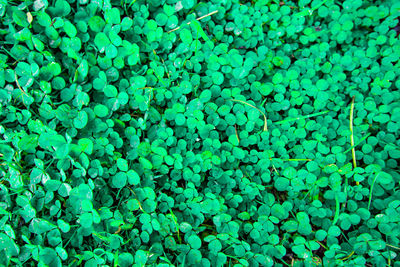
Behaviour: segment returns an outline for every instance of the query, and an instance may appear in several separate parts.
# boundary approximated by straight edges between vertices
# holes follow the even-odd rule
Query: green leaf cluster
[[[396,266],[400,260],[400,171],[400,76],[399,5],[398,1],[324,0],[279,1],[275,0],[238,1],[156,0],[40,0],[12,1],[0,0],[0,242],[0,266],[306,266]]]

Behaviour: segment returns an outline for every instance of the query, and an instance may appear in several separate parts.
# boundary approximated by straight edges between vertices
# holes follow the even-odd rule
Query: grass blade
[[[279,177],[280,175],[278,171],[273,163],[273,160],[270,156],[269,160],[270,159],[273,169],[276,173]]]
[[[283,161],[312,161],[312,159],[298,159],[294,158],[296,159],[280,159]]]
[[[308,8],[304,9],[301,11],[293,15],[296,17],[303,17],[309,15],[311,16],[315,10],[319,8],[329,0],[325,0],[323,1],[314,7],[312,8]]]
[[[369,195],[368,206],[368,211],[370,208],[370,206],[372,198],[372,194],[374,185],[377,179],[380,174],[381,173],[377,173],[374,178],[372,182]]]
[[[352,152],[353,166],[355,168],[357,167],[356,160],[355,150],[354,139],[353,125],[354,109],[355,96],[353,96],[352,99],[350,111],[350,118],[349,127],[351,132],[350,141],[352,149],[351,148]],[[359,185],[359,183],[357,180],[356,185]]]
[[[214,10],[216,11],[213,11],[205,15],[200,17],[193,21],[188,22],[187,25],[188,25],[195,21],[199,21],[218,12],[218,10]],[[167,32],[170,33],[180,29],[182,27],[180,26],[178,27],[173,29]],[[204,34],[204,31],[203,32]],[[201,32],[200,33],[201,35]],[[207,38],[208,40],[208,37]]]
[[[350,125],[349,125],[351,133],[350,141],[351,141],[352,151],[353,165],[355,169],[357,167],[356,162],[355,150],[354,145],[354,140],[353,123],[354,109],[354,105],[355,97],[353,96],[351,105],[350,114]]]
[[[337,195],[336,194],[335,199],[336,204],[335,215],[333,221],[333,225],[335,225],[339,218],[340,210],[340,205],[339,200]]]
[[[372,134],[370,133],[368,133],[368,134],[364,136],[364,137],[359,140],[359,142],[353,146],[352,146],[342,153],[347,153],[355,147],[359,145],[361,143]]]
[[[267,124],[267,119],[265,114],[259,109],[253,105],[250,104],[244,101],[235,99],[231,99],[231,101],[238,102],[249,106],[257,110],[263,115],[264,119],[264,126],[263,130],[266,131],[268,131]]]
[[[352,255],[356,252],[352,251],[350,254],[342,259],[340,260],[345,261],[348,259],[352,256],[354,256]]]
[[[174,214],[171,208],[169,208],[170,214],[173,216],[171,216],[173,221],[174,221],[176,227],[178,240],[180,244],[182,242],[181,239],[180,235],[179,226],[176,219],[177,218]]]
[[[201,34],[200,35],[203,39],[204,41],[208,41],[209,39],[207,35],[202,28],[200,23],[196,20],[194,20],[192,21],[193,25],[194,29],[195,29],[197,34]],[[198,38],[197,36],[196,38]]]
[[[237,138],[238,142],[239,144],[240,142],[240,141],[237,130],[236,123],[235,126],[235,134]]]
[[[299,117],[293,118],[291,118],[283,120],[276,122],[274,123],[277,124],[282,124],[288,122],[294,121],[302,119],[306,119],[308,118],[317,116],[325,114],[329,112],[327,109],[326,111],[324,111],[312,114]]]
[[[327,2],[329,0],[325,0],[323,1],[314,7],[310,9],[313,11],[314,11],[319,8]]]

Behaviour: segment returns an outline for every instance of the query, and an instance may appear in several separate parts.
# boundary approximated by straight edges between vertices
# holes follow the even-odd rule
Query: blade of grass
[[[237,138],[238,142],[239,144],[240,142],[240,141],[237,130],[236,123],[235,126],[235,134]]]
[[[199,3],[192,8],[188,13],[187,15],[189,15],[193,13],[197,7],[198,7],[203,4],[206,4],[202,2],[201,2]]]
[[[292,265],[291,265],[285,262],[284,260],[280,259],[279,259],[281,262],[287,266],[294,266]],[[293,258],[292,257],[292,259],[293,259]]]
[[[275,166],[273,163],[271,156],[269,159],[270,159],[272,166],[274,170],[277,174],[279,177],[280,175]]]
[[[179,243],[182,243],[180,235],[179,226],[177,222],[176,217],[173,212],[171,208],[169,208],[170,214],[172,215],[172,219],[174,222],[176,227],[177,233],[177,235]]]
[[[132,7],[131,6],[138,0],[135,0],[131,1],[131,2],[128,7],[128,9]]]
[[[386,246],[397,249],[398,250],[400,250],[400,248],[389,244],[386,244]]]
[[[314,240],[324,248],[327,250],[328,250],[327,246],[324,245],[324,244],[317,240]]]
[[[266,102],[268,98],[265,98],[261,104],[261,107],[263,107]]]
[[[198,47],[197,46],[199,37],[199,33],[200,32],[196,31],[196,36],[195,51],[195,56],[197,56],[197,49]]]
[[[6,49],[2,46],[1,45],[1,49],[4,51],[16,61],[11,65],[17,64],[15,63],[17,62],[21,59],[18,59]],[[7,44],[3,42],[2,44]],[[10,44],[12,44],[11,42]]]
[[[335,215],[333,221],[333,225],[335,225],[338,220],[340,212],[340,205],[339,200],[337,195],[336,194],[335,199],[336,204]]]
[[[277,124],[282,124],[288,122],[294,121],[302,119],[306,119],[308,118],[317,116],[325,114],[329,112],[327,109],[326,111],[324,111],[312,114],[299,117],[295,118],[291,118],[283,120],[276,122],[274,123]]]
[[[372,134],[370,133],[369,133],[362,138],[353,146],[352,146],[342,153],[347,153],[355,147],[359,145],[361,143]]]
[[[296,17],[303,17],[307,15],[310,15],[311,16],[316,9],[317,9],[327,2],[329,0],[325,0],[323,1],[314,7],[312,8],[307,8],[302,10],[302,11],[295,14],[293,15]]]
[[[354,141],[353,124],[354,109],[354,105],[355,97],[353,96],[351,104],[350,115],[350,125],[349,125],[351,133],[350,141],[351,141],[352,150],[353,164],[354,168],[356,168],[356,161],[355,154]]]
[[[319,8],[329,0],[325,0],[323,1],[314,7],[310,9],[313,11],[314,11]]]
[[[304,196],[302,199],[303,200],[310,194],[313,189],[314,191],[314,189],[316,185],[314,184],[312,188],[308,190],[308,191]],[[312,199],[312,196],[310,196],[310,199]]]
[[[312,159],[280,159],[283,161],[312,161]]]
[[[26,95],[26,93],[21,87],[19,83],[18,78],[16,72],[14,73],[15,81],[16,83],[21,92]]]
[[[200,23],[198,21],[194,20],[193,23],[193,25],[196,31],[196,35],[200,34],[200,35],[203,39],[204,41],[208,41],[209,39],[207,35],[202,28]],[[197,47],[197,43],[196,41],[196,45]],[[196,37],[197,39],[196,40],[199,38],[197,37]]]
[[[351,104],[350,115],[350,119],[349,126],[351,133],[350,140],[352,148],[352,149],[353,167],[355,168],[357,167],[356,162],[355,148],[354,143],[354,139],[353,124],[354,108],[355,96],[353,96]],[[356,182],[356,185],[359,185],[359,182]]]
[[[345,208],[347,204],[347,200],[348,192],[347,194],[348,188],[348,178],[346,174],[345,176],[344,190],[345,196],[345,201],[342,205],[343,208]]]
[[[372,182],[369,195],[368,206],[368,211],[370,208],[370,206],[372,198],[372,194],[374,185],[377,179],[380,174],[380,172],[376,174]]]
[[[345,261],[351,257],[355,252],[353,250],[349,255],[342,259],[340,260]]]
[[[186,257],[187,254],[184,254],[182,262],[181,267],[185,267],[185,263]]]
[[[134,191],[129,187],[127,188],[134,194],[135,198],[138,202],[139,207],[142,212],[144,212],[144,211],[139,200],[139,199]]]
[[[238,102],[249,106],[257,110],[263,115],[264,119],[264,125],[263,129],[264,131],[268,131],[267,124],[267,119],[265,114],[259,109],[253,105],[250,104],[244,101],[235,99],[231,99],[231,101]]]
[[[213,11],[207,14],[196,19],[198,21],[199,21],[218,12],[218,10],[214,10],[216,11]],[[180,26],[178,27],[173,29],[167,32],[170,33],[180,29],[182,27]],[[194,21],[191,21],[186,24],[188,25],[190,24]]]

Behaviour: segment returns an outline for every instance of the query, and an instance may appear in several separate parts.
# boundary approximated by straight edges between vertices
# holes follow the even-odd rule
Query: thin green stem
[[[335,225],[339,218],[340,210],[340,205],[339,200],[337,194],[335,197],[336,206],[335,215],[333,221],[333,225]]]
[[[381,173],[377,173],[374,178],[372,182],[369,195],[368,206],[368,211],[370,208],[370,206],[372,198],[372,194],[374,185],[378,177]]]
[[[216,11],[213,11],[207,14],[196,19],[198,21],[199,21],[218,12],[218,10],[214,10]],[[178,27],[173,29],[167,32],[170,33],[180,29],[182,27],[180,26]],[[187,23],[186,24],[188,25],[192,23],[192,21],[191,21]]]
[[[292,266],[284,261],[285,260],[280,259],[279,260],[287,266]]]
[[[353,96],[351,105],[350,114],[350,125],[349,125],[351,133],[350,141],[351,141],[352,151],[353,165],[355,169],[357,167],[356,162],[355,150],[354,145],[354,140],[353,123],[354,109],[354,105],[355,97]]]
[[[359,145],[361,143],[372,134],[370,133],[369,133],[362,138],[353,146],[352,146],[342,153],[345,153],[343,154],[347,153],[355,147]]]
[[[283,161],[313,161],[310,159],[280,159]]]
[[[257,110],[263,115],[264,119],[264,126],[263,130],[266,131],[268,131],[267,124],[267,119],[265,114],[259,109],[253,105],[241,100],[233,99],[231,99],[231,101],[238,102],[249,106]]]
[[[282,124],[288,122],[294,121],[302,119],[306,119],[308,118],[317,116],[325,114],[329,112],[327,109],[326,111],[324,111],[312,114],[299,117],[293,118],[291,118],[283,120],[276,122],[274,123],[277,124]]]

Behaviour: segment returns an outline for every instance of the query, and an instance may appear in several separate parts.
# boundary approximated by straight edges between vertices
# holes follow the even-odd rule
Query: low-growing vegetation
[[[249,1],[227,0],[0,0],[0,266],[354,266],[400,266],[400,174],[399,170],[400,148],[400,50],[399,29],[400,3],[395,0],[301,0],[297,1],[257,0]]]

